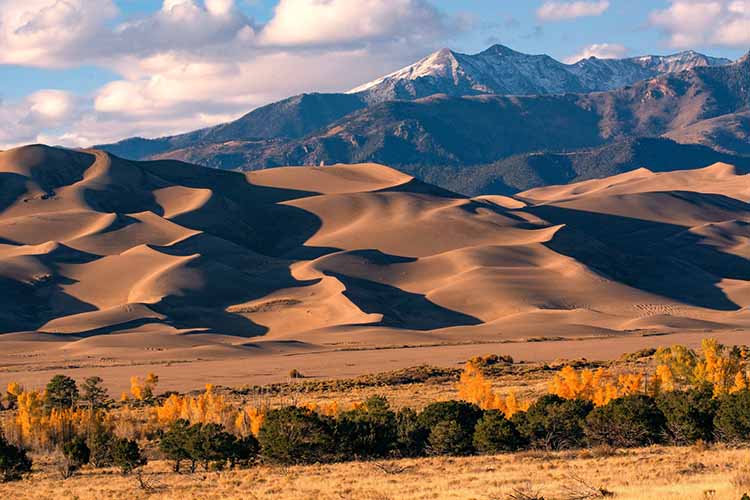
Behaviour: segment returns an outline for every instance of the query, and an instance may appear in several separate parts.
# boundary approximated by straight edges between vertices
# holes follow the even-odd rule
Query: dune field
[[[132,162],[95,150],[72,151],[39,145],[0,152],[0,384],[12,379],[39,385],[63,367],[72,375],[96,372],[116,386],[138,371],[159,371],[167,389],[189,389],[208,381],[227,384],[273,381],[295,367],[314,376],[345,376],[424,363],[453,364],[481,352],[509,352],[519,359],[607,358],[648,345],[697,342],[708,333],[730,343],[750,343],[750,176],[725,163],[698,170],[655,173],[642,169],[606,179],[532,190],[511,197],[489,196],[468,199],[424,183],[388,167],[375,164],[273,169],[245,174],[215,170],[172,161]]]

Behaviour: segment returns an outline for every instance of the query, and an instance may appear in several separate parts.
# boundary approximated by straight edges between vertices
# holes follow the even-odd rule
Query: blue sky
[[[304,91],[342,91],[396,69],[444,46],[472,54],[498,42],[523,52],[546,53],[564,62],[590,55],[605,57],[670,53],[689,48],[735,60],[750,49],[750,0],[334,0],[43,0],[0,0],[0,148],[39,140],[69,145],[88,145],[133,135],[160,136],[226,121],[268,102]]]

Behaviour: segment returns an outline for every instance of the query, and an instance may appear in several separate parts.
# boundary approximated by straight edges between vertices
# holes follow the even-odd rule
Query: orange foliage
[[[509,418],[514,414],[520,411],[525,411],[530,405],[530,401],[519,401],[514,393],[511,393],[504,398],[493,391],[490,382],[486,380],[481,370],[473,360],[466,363],[458,384],[458,398],[474,404],[485,410],[492,409],[498,410],[502,412]]]

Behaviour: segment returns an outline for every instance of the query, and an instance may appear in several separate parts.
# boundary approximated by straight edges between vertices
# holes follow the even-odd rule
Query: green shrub
[[[258,435],[262,457],[271,462],[286,464],[298,464],[313,463],[326,460],[330,457],[332,442],[331,422],[316,413],[304,408],[294,407],[286,407],[268,412]]]
[[[420,425],[417,413],[412,408],[403,408],[396,413],[396,434],[395,453],[401,457],[416,457],[424,454],[429,431]]]
[[[120,469],[123,475],[128,475],[136,469],[147,464],[147,459],[143,454],[138,444],[135,440],[119,439],[114,444],[112,453],[113,459],[113,464]]]
[[[360,407],[353,410],[341,413],[336,421],[335,434],[336,451],[341,458],[373,458],[386,456],[396,447],[397,433],[396,414],[392,411],[386,399],[379,396],[368,398]]]
[[[545,395],[532,404],[527,411],[516,414],[511,418],[518,431],[531,447],[552,450],[569,449],[582,447],[585,443],[584,424],[586,417],[593,409],[593,403],[583,400],[567,400],[555,395]]]
[[[242,438],[235,438],[231,446],[229,458],[231,468],[234,468],[238,466],[247,466],[256,459],[259,453],[260,446],[258,440],[252,435]]]
[[[76,437],[71,440],[63,444],[62,449],[63,459],[59,469],[63,479],[71,478],[83,465],[89,464],[90,459],[90,450],[85,441],[81,437]]]
[[[713,396],[713,391],[711,387],[669,392],[661,395],[657,400],[657,404],[665,417],[669,440],[678,445],[693,443],[699,440],[708,442],[714,440],[714,421],[718,408],[718,402]]]
[[[21,447],[14,446],[7,442],[4,436],[0,432],[0,482],[7,482],[21,479],[23,475],[30,472],[32,467],[32,461],[28,456],[26,450]]]
[[[474,450],[472,440],[472,435],[462,426],[454,420],[445,420],[437,423],[431,430],[428,439],[428,452],[432,455],[442,455],[459,456],[472,454]]]
[[[418,417],[418,424],[429,432],[427,442],[430,454],[444,454],[457,455],[468,454],[473,451],[473,436],[475,427],[482,414],[482,410],[475,405],[461,401],[447,401],[429,404]]]
[[[225,431],[223,426],[219,424],[210,423],[208,424],[197,424],[193,426],[194,430],[189,434],[191,438],[189,445],[192,461],[202,463],[207,472],[212,464],[215,469],[222,469],[229,459],[232,452],[232,447],[235,441],[235,437]]]
[[[522,447],[524,440],[516,429],[514,424],[510,421],[499,411],[494,410],[485,412],[483,416],[478,422],[475,428],[473,439],[474,448],[481,453],[495,454],[502,452],[515,451]]]
[[[733,442],[750,440],[750,391],[744,390],[739,392],[722,397],[719,406],[714,422],[717,436],[724,441]]]
[[[108,428],[102,425],[96,425],[89,433],[87,443],[90,450],[90,462],[94,467],[101,468],[111,466],[113,462],[112,451],[116,438],[112,431]]]
[[[173,471],[177,473],[181,472],[181,465],[183,461],[191,460],[191,454],[189,441],[192,439],[191,433],[195,431],[187,420],[181,419],[172,423],[162,436],[159,442],[159,449],[165,456],[169,460],[173,462]],[[195,467],[195,461],[193,461],[193,467],[193,471]]]
[[[72,378],[62,375],[55,375],[46,386],[45,399],[45,406],[49,409],[63,409],[72,408],[79,398],[79,393],[76,382]]]
[[[595,409],[587,416],[585,424],[585,434],[590,446],[605,445],[616,447],[633,447],[644,446],[663,442],[666,432],[666,418],[652,398],[644,395],[632,395],[613,400],[606,405]]]

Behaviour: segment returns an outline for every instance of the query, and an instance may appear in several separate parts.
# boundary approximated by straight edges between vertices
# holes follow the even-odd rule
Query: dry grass
[[[152,498],[183,500],[238,499],[327,500],[424,500],[433,499],[476,500],[507,500],[516,492],[537,492],[547,500],[566,500],[608,497],[594,494],[596,490],[611,492],[617,500],[702,500],[706,498],[738,500],[748,488],[743,481],[736,482],[737,473],[746,473],[750,452],[745,449],[714,448],[700,451],[693,448],[648,448],[614,452],[602,458],[587,452],[532,453],[462,458],[433,458],[396,461],[387,465],[366,462],[281,468],[263,466],[246,470],[178,475],[171,472],[166,462],[154,462],[145,469],[144,480],[150,488],[144,492],[136,477],[123,477],[110,470],[87,470],[67,481],[59,480],[51,463],[40,463],[32,478],[23,482],[0,485],[0,498],[46,500],[95,500]]]

